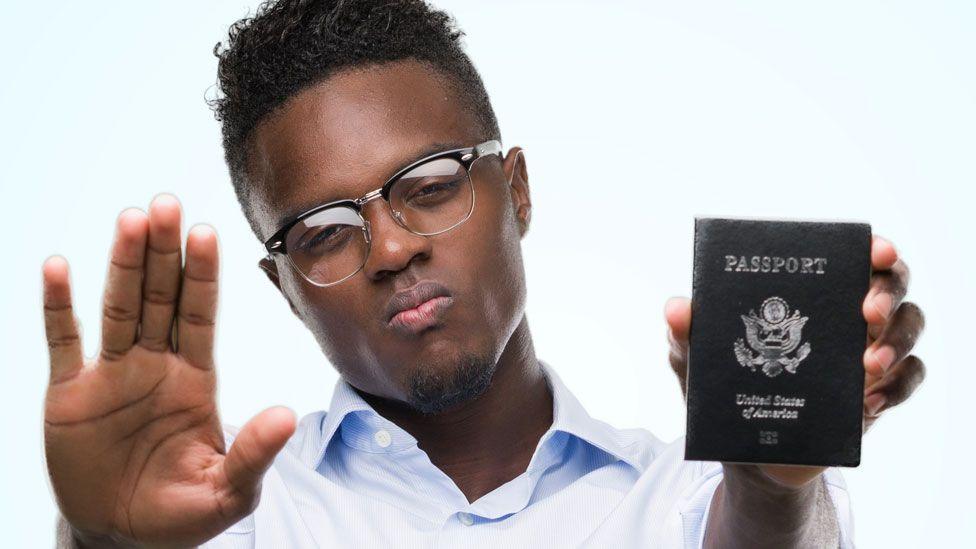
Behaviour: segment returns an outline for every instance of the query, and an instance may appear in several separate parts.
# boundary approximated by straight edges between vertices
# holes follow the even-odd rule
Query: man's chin
[[[489,387],[496,368],[496,363],[491,357],[474,355],[463,355],[444,364],[438,361],[422,363],[413,372],[409,382],[408,404],[418,412],[429,415],[439,413],[484,394]]]

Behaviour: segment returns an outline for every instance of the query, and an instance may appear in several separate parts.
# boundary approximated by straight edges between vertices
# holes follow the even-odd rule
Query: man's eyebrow
[[[382,180],[375,183],[377,188],[399,171],[413,163],[424,158],[445,151],[464,148],[474,145],[465,145],[458,142],[434,142],[416,150],[405,158],[402,162],[398,163],[396,168],[386,174]],[[302,214],[319,206],[345,199],[353,199],[359,197],[341,197],[328,194],[325,198],[303,204],[290,210],[285,214],[279,217],[275,226],[279,228]]]

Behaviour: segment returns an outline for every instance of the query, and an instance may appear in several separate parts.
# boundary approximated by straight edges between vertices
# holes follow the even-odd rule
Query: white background
[[[533,224],[524,242],[529,291],[528,313],[539,357],[551,362],[593,415],[621,427],[643,426],[668,442],[683,434],[685,410],[668,363],[662,307],[668,295],[690,295],[693,216],[700,214],[866,220],[898,247],[914,273],[909,295],[927,314],[927,329],[916,349],[929,368],[929,377],[914,398],[885,416],[865,438],[862,466],[844,472],[851,488],[859,543],[863,547],[953,546],[976,535],[972,520],[972,435],[974,264],[971,252],[976,140],[975,4],[964,2],[747,2],[659,3],[507,2],[441,1],[467,33],[468,50],[485,79],[501,124],[505,146],[525,146],[534,203]],[[67,256],[88,355],[97,350],[101,294],[115,217],[125,206],[145,207],[156,192],[170,191],[182,199],[187,223],[211,222],[220,234],[222,261],[218,350],[222,419],[237,426],[266,406],[285,403],[301,415],[327,406],[337,374],[255,264],[263,252],[238,210],[220,148],[219,127],[203,100],[214,93],[216,58],[210,53],[232,22],[254,11],[256,2],[176,2],[4,2],[0,38],[0,177],[4,268],[0,288],[2,355],[0,529],[6,547],[51,546],[55,508],[43,465],[42,401],[47,375],[47,350],[43,338],[40,265],[55,252]],[[600,227],[589,222],[595,209],[610,222]]]

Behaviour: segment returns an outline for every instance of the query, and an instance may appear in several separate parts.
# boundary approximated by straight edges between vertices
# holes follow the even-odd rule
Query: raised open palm
[[[269,408],[246,423],[227,453],[215,399],[216,380],[213,353],[217,292],[218,256],[216,234],[207,226],[193,227],[187,238],[185,267],[182,260],[179,204],[173,196],[160,195],[151,203],[149,215],[137,209],[125,210],[118,219],[103,301],[101,351],[93,358],[84,358],[73,310],[66,260],[51,256],[43,265],[45,323],[50,352],[50,377],[45,406],[45,443],[48,468],[61,511],[81,539],[87,536],[191,546],[212,538],[251,511],[257,503],[262,476],[294,430],[295,420],[289,409]]]

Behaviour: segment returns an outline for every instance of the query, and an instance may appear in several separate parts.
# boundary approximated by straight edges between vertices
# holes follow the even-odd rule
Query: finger
[[[162,194],[156,197],[150,206],[149,221],[149,234],[145,267],[146,273],[143,291],[143,304],[139,345],[154,351],[165,351],[170,349],[174,313],[179,292],[180,276],[182,267],[180,223],[180,204],[173,195]]]
[[[925,378],[926,369],[922,360],[914,355],[909,355],[890,369],[886,376],[866,390],[865,403],[866,412],[870,415],[876,416],[882,411],[902,403],[910,397]]]
[[[84,358],[76,320],[73,311],[67,260],[59,256],[52,256],[45,261],[42,267],[43,285],[43,300],[45,328],[50,358],[50,383],[53,384],[71,377],[83,367]]]
[[[131,348],[135,339],[141,308],[141,290],[145,250],[148,228],[148,220],[144,212],[134,207],[123,211],[118,217],[116,235],[112,250],[103,300],[101,357],[106,360],[116,360]]]
[[[186,261],[177,316],[177,350],[190,363],[201,368],[209,368],[213,366],[213,353],[218,287],[218,251],[216,235],[211,226],[199,225],[190,230],[187,240]]]
[[[686,394],[687,363],[688,355],[688,341],[691,318],[691,311],[690,300],[684,297],[676,296],[668,299],[665,305],[665,318],[668,325],[667,336],[669,343],[669,353],[668,357],[670,366],[677,377],[683,394]]]
[[[668,299],[665,305],[665,318],[671,334],[676,342],[682,342],[687,341],[689,333],[691,320],[691,303],[689,299],[684,297],[676,296]]]
[[[294,432],[296,426],[294,413],[289,409],[281,407],[274,407],[265,410],[246,423],[236,438],[224,462],[224,471],[226,479],[235,494],[241,499],[240,503],[248,505],[257,493],[260,481],[266,471],[270,466],[274,458]]]
[[[673,357],[679,360],[686,360],[687,356],[691,314],[690,302],[687,298],[679,297],[672,297],[666,302],[665,309],[665,318],[668,326],[667,335],[671,353]]]
[[[872,375],[881,375],[887,372],[891,365],[896,364],[908,355],[924,328],[925,320],[921,309],[913,303],[905,301],[895,312],[880,337],[865,350],[864,357],[865,370]]]
[[[889,269],[872,273],[871,286],[862,306],[864,316],[869,325],[877,334],[889,318],[891,313],[899,306],[907,292],[910,276],[909,267],[899,258]]]
[[[891,267],[895,263],[898,258],[898,254],[892,243],[885,238],[875,234],[876,235],[872,235],[871,252],[871,260],[873,270],[885,270]]]

